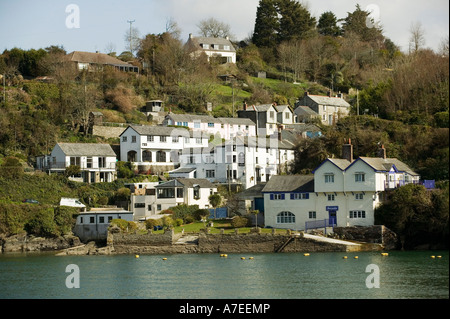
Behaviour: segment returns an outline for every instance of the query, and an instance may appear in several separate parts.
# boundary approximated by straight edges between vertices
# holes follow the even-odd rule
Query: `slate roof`
[[[203,37],[191,37],[189,40],[199,46],[202,44],[206,44],[210,45],[210,48],[205,50],[212,51],[233,52],[236,52],[236,50],[230,40],[229,40],[225,38]],[[224,51],[223,46],[228,45],[230,48],[230,50],[225,50]],[[218,48],[211,48],[212,45],[217,45],[220,47]],[[204,50],[203,48],[200,49]]]
[[[113,150],[109,144],[85,143],[57,143],[66,156],[99,156],[116,157],[116,153]]]
[[[308,95],[307,98],[309,98],[319,105],[335,106],[344,107],[350,107],[350,104],[343,99],[344,98],[333,97],[314,95]]]
[[[215,118],[212,116],[206,115],[184,114],[169,114],[168,117],[170,117],[173,121],[178,122],[191,122],[214,123],[234,124],[247,125],[256,125],[253,121],[247,118],[226,118],[228,117]]]
[[[419,174],[412,170],[408,165],[401,161],[396,158],[386,158],[386,159],[379,157],[360,157],[359,159],[363,161],[373,168],[374,170],[378,171],[389,172],[393,165],[399,171],[409,173],[407,174],[418,176]]]
[[[186,132],[186,138],[188,135],[193,138],[194,134],[195,133],[187,129],[172,127],[160,126],[140,125],[142,126],[136,125],[130,125],[120,136],[124,134],[124,132],[130,128],[131,128],[136,131],[139,135],[161,136],[172,136],[174,130],[185,130]],[[179,134],[181,137],[181,135],[185,136],[183,131],[177,131],[178,133],[182,132],[184,134]],[[199,136],[194,136],[197,137],[201,137]]]
[[[314,192],[314,175],[276,175],[271,177],[262,191],[263,193],[272,192]]]

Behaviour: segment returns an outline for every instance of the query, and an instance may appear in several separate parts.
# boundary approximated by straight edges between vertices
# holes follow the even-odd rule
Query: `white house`
[[[331,92],[326,96],[312,95],[305,91],[304,97],[296,103],[296,107],[307,106],[314,112],[310,112],[303,108],[293,111],[298,115],[297,120],[300,121],[310,120],[313,118],[318,117],[324,125],[329,125],[335,124],[340,118],[348,116],[350,112],[350,105],[344,98],[343,94],[339,93],[336,97],[331,96]]]
[[[272,175],[289,172],[289,165],[294,159],[294,145],[287,141],[281,141],[277,138],[255,137],[237,137],[219,145],[213,146],[206,148],[196,148],[182,154],[180,164],[182,168],[196,168],[195,174],[196,178],[204,178],[212,182],[228,185],[237,185],[245,189],[253,186],[259,183],[268,181]]]
[[[158,215],[162,211],[178,205],[186,204],[187,205],[198,205],[200,209],[206,209],[210,207],[209,200],[209,196],[217,193],[217,187],[206,179],[192,179],[178,178],[155,186],[156,192],[156,197],[155,206],[153,212]]]
[[[122,161],[132,162],[136,166],[141,166],[151,170],[154,173],[166,172],[174,169],[179,162],[178,157],[183,149],[188,149],[192,147],[207,147],[209,136],[199,132],[193,132],[183,128],[168,127],[160,126],[138,126],[134,125],[128,127],[120,136],[120,157]]]
[[[93,208],[91,211],[85,212],[78,215],[76,219],[76,223],[73,229],[74,234],[79,237],[82,242],[86,242],[94,240],[105,240],[107,237],[108,228],[110,223],[113,219],[122,219],[128,221],[133,221],[133,213],[119,208]]]
[[[256,136],[256,125],[252,120],[245,118],[215,118],[208,115],[179,114],[169,113],[163,122],[163,126],[180,126],[188,128],[193,131],[197,131],[212,135],[217,135],[218,133],[220,137],[227,140],[237,136]]]
[[[64,173],[67,168],[71,166],[79,166],[80,172],[74,176],[70,177],[71,180],[88,183],[107,182],[113,182],[116,178],[116,155],[109,144],[84,143],[57,143],[53,149],[50,155],[38,157],[36,165],[38,169],[44,170],[51,174],[54,173]]]
[[[409,183],[419,183],[419,175],[412,170],[404,163],[394,158],[386,158],[385,148],[381,148],[380,157],[363,157],[353,160],[352,146],[350,143],[343,146],[343,159],[327,159],[313,171],[314,176],[278,176],[271,179],[263,190],[266,226],[304,230],[308,228],[315,228],[321,225],[345,227],[350,226],[374,226],[374,210],[381,202],[380,193],[386,190],[402,186]]]
[[[236,50],[231,42],[228,37],[226,38],[204,37],[195,37],[191,34],[189,34],[189,38],[186,44],[187,47],[192,51],[194,56],[197,56],[202,53],[205,53],[209,60],[212,58],[216,58],[220,59],[222,63],[236,63]]]

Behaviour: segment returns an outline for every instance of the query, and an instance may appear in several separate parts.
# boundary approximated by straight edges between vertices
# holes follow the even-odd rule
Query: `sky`
[[[26,50],[43,48],[53,45],[63,46],[67,52],[77,51],[106,52],[111,47],[119,54],[127,49],[124,36],[130,25],[129,21],[133,21],[132,26],[138,29],[141,37],[149,33],[158,34],[164,32],[169,19],[176,21],[182,32],[180,37],[187,40],[189,33],[198,34],[198,22],[212,17],[222,22],[229,24],[236,40],[242,40],[252,35],[259,0],[86,0],[0,0],[0,52],[16,47]],[[425,46],[437,51],[442,40],[449,35],[449,0],[301,0],[317,20],[324,11],[331,11],[339,18],[345,18],[348,12],[354,12],[357,3],[365,10],[373,9],[374,16],[381,24],[385,35],[406,52],[408,48],[411,23],[420,22],[424,30],[426,39]]]

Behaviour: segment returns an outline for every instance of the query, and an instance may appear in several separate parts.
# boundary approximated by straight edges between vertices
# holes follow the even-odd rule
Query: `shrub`
[[[178,220],[177,218],[174,222],[174,226],[178,226],[176,227],[183,225],[183,219],[178,218]]]
[[[239,228],[247,226],[250,220],[244,217],[239,216],[235,216],[232,221],[232,223],[231,223],[234,228]]]
[[[116,226],[120,228],[122,232],[130,233],[131,232],[135,231],[137,228],[137,226],[135,222],[123,220],[124,219],[113,219],[111,222],[111,227]]]
[[[145,221],[145,226],[147,230],[150,229],[152,230],[154,227],[155,226],[162,226],[162,220],[160,219],[149,219]]]

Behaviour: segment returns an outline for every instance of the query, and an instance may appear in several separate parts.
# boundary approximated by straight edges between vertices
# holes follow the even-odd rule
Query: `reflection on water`
[[[31,255],[13,254],[0,255],[0,298],[96,298],[197,299],[301,299],[312,298],[329,299],[342,298],[346,299],[397,298],[449,298],[449,273],[448,252],[390,252],[388,257],[370,252],[358,253],[358,259],[353,258],[357,253],[311,253],[310,257],[302,254],[263,254],[245,255],[229,254],[226,259],[216,254],[204,255],[169,255],[165,261],[162,256],[90,256],[57,257],[46,254]],[[80,270],[80,289],[70,289],[66,287],[66,278],[71,274],[65,272],[68,264],[76,264]],[[379,276],[380,288],[367,289],[366,280],[370,273],[366,273],[366,267],[371,264],[377,265],[380,271]],[[429,256],[434,254],[443,257],[433,259]]]

